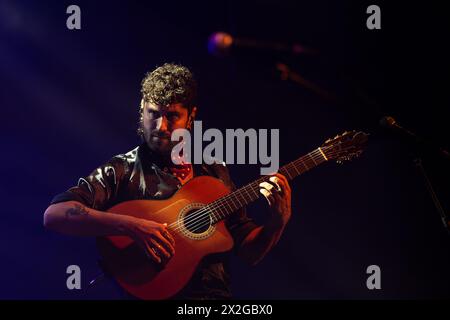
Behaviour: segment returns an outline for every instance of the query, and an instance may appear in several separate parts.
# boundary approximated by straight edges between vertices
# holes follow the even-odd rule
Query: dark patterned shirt
[[[115,156],[84,178],[80,178],[77,185],[53,198],[51,204],[67,201],[77,201],[93,209],[104,211],[121,202],[142,199],[166,199],[172,196],[181,186],[180,181],[175,177],[157,154],[153,152],[144,143],[127,153]],[[231,298],[230,282],[228,261],[230,253],[207,256],[203,259],[190,282],[175,298],[180,299],[222,299]],[[228,218],[225,223],[234,240],[234,249],[238,248],[247,235],[257,226],[247,215],[245,209],[241,209]],[[221,179],[233,191],[235,188],[225,164],[217,164],[209,165],[204,164],[200,165],[193,165],[194,176],[207,175]]]

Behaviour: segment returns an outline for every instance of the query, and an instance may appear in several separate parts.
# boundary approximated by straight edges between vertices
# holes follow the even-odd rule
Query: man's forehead
[[[181,103],[176,103],[170,104],[165,106],[156,104],[150,101],[143,101],[144,107],[150,109],[158,111],[181,111],[181,109],[185,109],[184,105]]]

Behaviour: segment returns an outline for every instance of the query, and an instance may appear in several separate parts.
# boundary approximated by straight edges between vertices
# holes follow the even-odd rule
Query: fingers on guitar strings
[[[290,187],[288,179],[283,175],[279,173],[277,173],[275,177],[276,179],[277,177],[277,182],[281,187],[282,193],[286,193],[290,194],[291,192],[291,187]]]
[[[175,240],[172,236],[167,230],[163,230],[161,233],[172,245],[173,247],[175,244]]]
[[[281,183],[279,178],[275,176],[273,176],[269,178],[269,181],[276,187],[278,192],[282,193],[283,191],[283,190],[280,185]]]
[[[161,239],[162,237],[161,235],[161,238],[151,238],[150,240],[152,244],[152,246],[157,252],[160,257],[170,258],[171,256],[172,255],[168,251],[172,252],[172,249],[170,244],[167,240],[163,239]]]
[[[272,204],[274,199],[272,194],[272,190],[274,187],[273,185],[267,182],[261,182],[259,185],[260,189],[260,193],[265,197],[270,207]]]
[[[175,239],[172,236],[167,230],[168,229],[166,229],[168,225],[167,223],[163,223],[164,227],[160,231],[163,236],[172,244],[172,247],[175,243]]]
[[[145,252],[148,258],[158,263],[161,263],[162,261],[162,260],[158,255],[155,249],[146,242],[144,242],[145,250],[146,248]]]

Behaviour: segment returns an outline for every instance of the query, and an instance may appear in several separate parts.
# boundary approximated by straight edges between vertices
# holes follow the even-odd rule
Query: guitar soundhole
[[[185,215],[183,220],[185,228],[189,231],[193,233],[198,234],[202,233],[208,230],[211,224],[211,220],[210,215],[204,212],[203,213],[201,209],[199,210],[195,210],[191,211],[186,214]]]

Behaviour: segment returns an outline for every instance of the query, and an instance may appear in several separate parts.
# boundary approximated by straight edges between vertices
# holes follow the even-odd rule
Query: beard
[[[153,151],[159,154],[164,157],[169,157],[173,148],[179,141],[171,141],[171,135],[165,132],[160,132],[156,130],[151,132],[142,127],[143,137],[148,147]]]
[[[162,135],[162,136],[158,134],[150,134],[146,140],[146,142],[150,149],[163,155],[166,155],[171,152],[172,149],[174,145],[170,138],[170,135],[169,137]]]

